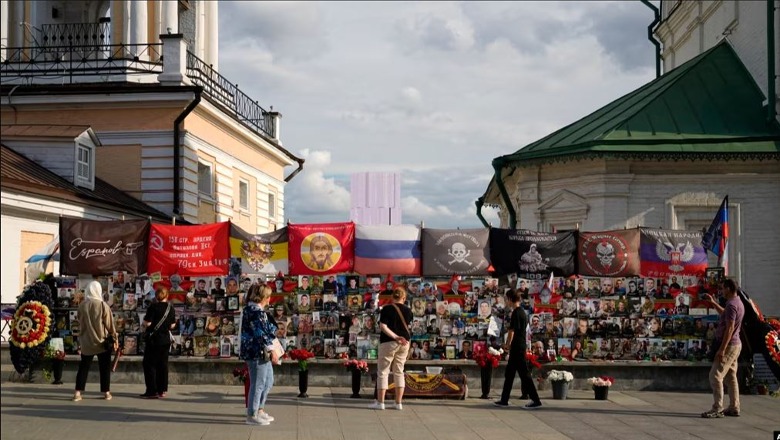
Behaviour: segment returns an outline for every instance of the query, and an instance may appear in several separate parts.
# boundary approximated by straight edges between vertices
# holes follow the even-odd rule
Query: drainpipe
[[[775,14],[774,9],[774,0],[767,0],[767,32],[768,70],[767,105],[767,121],[770,125],[776,123],[776,88],[775,55],[775,39],[774,18]]]
[[[305,161],[304,159],[293,157],[295,156],[289,156],[292,157],[298,164],[298,168],[295,170],[288,176],[284,179],[285,183],[287,183],[291,180],[303,169],[303,165]]]
[[[494,178],[506,206],[509,218],[508,223],[508,229],[516,229],[516,214],[510,198],[502,179],[501,173],[505,160],[501,157],[493,159],[492,164],[495,173]]]
[[[174,158],[173,163],[173,211],[174,217],[181,214],[180,203],[181,205],[180,189],[181,161],[180,157],[181,153],[180,125],[184,120],[195,108],[199,104],[201,100],[202,87],[198,86],[194,90],[195,97],[175,120],[173,126],[173,154]]]
[[[489,223],[487,222],[482,213],[482,208],[484,205],[484,196],[480,196],[475,202],[476,208],[477,209],[476,214],[479,219],[484,226],[485,227],[490,227]]]
[[[661,45],[659,41],[655,39],[654,34],[654,29],[657,24],[660,23],[661,18],[659,9],[654,5],[647,0],[641,0],[641,2],[652,10],[654,14],[654,19],[652,23],[648,26],[647,30],[648,36],[648,40],[655,46],[656,50],[655,54],[656,74],[656,78],[661,77]]]

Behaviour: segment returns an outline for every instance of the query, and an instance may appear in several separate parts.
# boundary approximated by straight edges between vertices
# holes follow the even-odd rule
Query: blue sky
[[[654,78],[654,48],[647,39],[647,25],[654,19],[651,11],[639,2],[220,2],[220,72],[268,109],[270,105],[283,114],[281,136],[284,147],[307,160],[304,169],[285,189],[285,219],[299,223],[346,221],[349,215],[349,175],[356,172],[389,171],[400,173],[404,223],[436,228],[479,227],[473,202],[484,193],[492,175],[491,159],[514,151],[582,117]],[[496,213],[485,209],[486,218],[497,226]]]

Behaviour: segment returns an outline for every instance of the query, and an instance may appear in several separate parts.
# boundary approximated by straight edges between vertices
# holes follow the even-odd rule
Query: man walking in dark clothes
[[[508,290],[506,294],[507,303],[512,305],[512,311],[509,328],[507,332],[506,348],[509,348],[509,357],[505,372],[505,380],[500,401],[493,402],[495,406],[507,407],[513,384],[515,373],[520,375],[522,392],[530,397],[531,401],[525,405],[523,409],[534,409],[542,406],[535,386],[529,372],[525,358],[526,348],[526,336],[527,318],[526,314],[520,307],[520,291]]]

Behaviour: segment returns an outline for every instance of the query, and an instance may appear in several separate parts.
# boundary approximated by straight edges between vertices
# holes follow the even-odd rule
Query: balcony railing
[[[157,82],[156,74],[164,73],[163,64],[163,43],[131,45],[121,44],[107,44],[108,32],[107,22],[93,25],[78,24],[43,27],[44,42],[37,46],[0,49],[0,75],[3,84],[31,84],[35,83],[60,84],[116,82],[120,81]],[[206,63],[187,50],[185,75],[194,84],[203,87],[204,96],[236,120],[257,133],[275,138],[274,120],[270,113]],[[51,44],[64,42],[68,44]]]
[[[162,72],[161,43],[125,45],[89,45],[43,46],[12,48],[6,48],[5,58],[0,65],[0,73],[3,83],[32,83],[34,78],[49,78],[58,82],[85,82],[76,77],[92,76],[102,78],[106,82],[111,75],[146,74],[158,74]]]
[[[107,19],[99,23],[77,23],[55,24],[43,24],[40,31],[41,45],[45,47],[56,46],[103,46],[110,45],[110,39],[111,27]]]
[[[191,52],[187,51],[186,74],[194,84],[201,86],[208,97],[215,101],[230,113],[234,114],[239,121],[273,138],[274,137],[273,122],[269,112],[262,108],[257,101],[253,100],[247,95],[239,90],[238,86],[232,83],[206,63]]]

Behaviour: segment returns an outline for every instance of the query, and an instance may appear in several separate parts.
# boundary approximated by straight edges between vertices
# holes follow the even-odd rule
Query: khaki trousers
[[[724,379],[728,390],[730,401],[729,409],[739,412],[740,408],[739,392],[737,376],[738,359],[741,349],[741,345],[729,345],[726,349],[721,363],[717,362],[717,358],[713,363],[709,375],[709,379],[713,392],[714,403],[711,410],[719,412],[723,410],[724,385]]]
[[[402,345],[394,341],[388,341],[380,344],[378,352],[378,362],[377,389],[388,389],[389,372],[392,371],[396,388],[405,388],[404,368],[408,353],[410,344]]]

